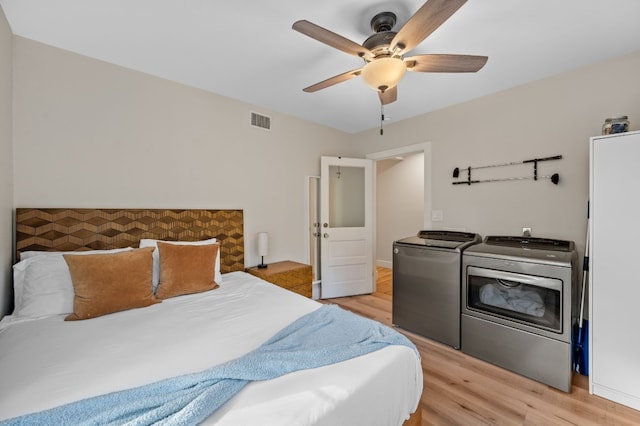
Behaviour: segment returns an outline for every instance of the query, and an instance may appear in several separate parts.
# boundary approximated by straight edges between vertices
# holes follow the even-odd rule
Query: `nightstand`
[[[310,298],[312,297],[312,269],[310,265],[289,261],[282,261],[268,264],[267,268],[250,267],[245,271],[264,280],[289,290]]]

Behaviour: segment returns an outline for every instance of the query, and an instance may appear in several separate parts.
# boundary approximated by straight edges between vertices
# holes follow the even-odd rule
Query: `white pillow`
[[[141,239],[139,245],[140,248],[147,247],[154,247],[155,249],[153,253],[153,278],[152,278],[154,293],[158,285],[160,273],[160,268],[159,251],[157,247],[158,240],[166,243],[182,245],[203,245],[212,244],[217,242],[217,238],[211,238],[211,239],[196,241],[168,241],[152,239]],[[220,249],[219,249],[216,257],[215,266],[215,274],[214,278],[215,282],[219,284],[222,283],[222,276],[220,270]]]
[[[28,251],[20,252],[20,261],[35,257],[46,256],[58,257],[66,254],[81,255],[108,254],[112,254],[120,252],[133,250],[133,247],[128,247],[124,248],[111,249],[97,250],[71,251]]]
[[[21,261],[13,266],[14,274],[14,280],[15,306],[13,315],[20,317],[36,317],[48,315],[65,314],[73,312],[74,289],[68,267],[63,257],[64,254],[84,255],[93,254],[106,254],[132,250],[132,248],[109,250],[99,250],[76,252],[37,252],[33,251],[21,253]]]

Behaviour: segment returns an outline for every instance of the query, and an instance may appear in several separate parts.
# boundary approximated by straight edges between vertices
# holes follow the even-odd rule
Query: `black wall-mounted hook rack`
[[[461,170],[466,170],[467,174],[467,179],[464,181],[455,181],[451,183],[455,185],[465,184],[470,185],[476,183],[518,180],[527,180],[531,179],[536,180],[540,178],[549,178],[553,184],[558,184],[560,178],[558,173],[554,173],[553,175],[542,176],[538,176],[538,163],[540,162],[563,159],[561,155],[557,155],[550,157],[536,158],[522,161],[474,167],[468,167]],[[534,167],[533,172],[533,177],[519,177],[494,179],[476,180],[472,180],[471,175],[472,170],[516,165],[527,164],[532,162]],[[456,167],[453,172],[453,178],[459,178],[461,169]]]

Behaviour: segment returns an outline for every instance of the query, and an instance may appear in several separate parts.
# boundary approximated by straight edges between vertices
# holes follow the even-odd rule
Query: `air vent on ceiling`
[[[250,126],[260,128],[266,130],[271,130],[271,117],[254,112],[250,112]]]

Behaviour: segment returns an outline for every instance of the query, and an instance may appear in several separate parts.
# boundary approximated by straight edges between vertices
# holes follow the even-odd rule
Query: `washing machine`
[[[473,233],[436,230],[422,230],[415,236],[398,240],[393,243],[393,279],[392,322],[396,326],[455,348],[460,349],[461,262],[463,250],[482,241],[480,235]]]

